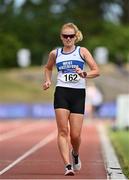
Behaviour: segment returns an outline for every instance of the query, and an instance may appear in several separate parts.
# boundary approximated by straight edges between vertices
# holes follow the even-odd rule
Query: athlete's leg
[[[81,133],[83,121],[84,115],[82,114],[71,113],[70,116],[69,120],[70,124],[70,132],[71,142],[73,149],[74,153],[77,154],[79,153],[79,148],[81,141]]]
[[[58,130],[58,146],[62,157],[65,165],[70,164],[69,155],[69,148],[68,137],[69,133],[68,126],[68,119],[70,114],[69,110],[60,108],[55,110],[57,124]]]

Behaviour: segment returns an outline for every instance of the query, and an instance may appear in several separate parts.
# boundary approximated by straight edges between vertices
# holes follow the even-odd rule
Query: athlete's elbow
[[[99,69],[97,69],[94,74],[95,76],[96,77],[100,76],[100,72]]]
[[[44,68],[47,72],[48,69],[48,71],[52,71],[53,68],[48,66],[49,65],[45,65]]]
[[[98,66],[96,66],[92,69],[93,71],[94,77],[96,77],[100,76],[100,70]]]
[[[100,72],[99,69],[96,73],[96,76],[100,76]]]

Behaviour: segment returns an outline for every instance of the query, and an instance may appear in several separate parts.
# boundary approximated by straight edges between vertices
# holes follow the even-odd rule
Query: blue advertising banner
[[[54,110],[52,105],[50,104],[26,104],[22,103],[24,104],[0,104],[0,119],[19,118],[54,118]]]
[[[98,113],[98,117],[103,118],[115,118],[116,116],[116,102],[107,102],[103,104],[100,109]]]
[[[21,103],[17,103],[15,104],[0,104],[0,119],[8,119],[25,118],[29,118],[33,119],[40,118],[55,118],[55,115],[53,105],[48,103],[37,103],[33,104]],[[110,102],[108,103],[104,103],[100,108],[96,115],[97,117],[102,118],[115,118],[116,116],[116,103],[114,102]]]

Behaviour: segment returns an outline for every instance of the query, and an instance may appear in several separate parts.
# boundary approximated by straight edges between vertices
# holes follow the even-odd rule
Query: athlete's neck
[[[63,51],[64,53],[68,53],[74,51],[75,49],[75,45],[72,46],[68,47],[70,46],[65,46],[63,47]]]

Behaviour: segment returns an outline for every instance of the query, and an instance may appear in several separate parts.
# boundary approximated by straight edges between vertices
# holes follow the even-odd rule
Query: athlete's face
[[[61,35],[61,39],[64,45],[65,46],[69,47],[74,45],[75,43],[76,38],[74,29],[70,28],[66,28],[62,30]]]

